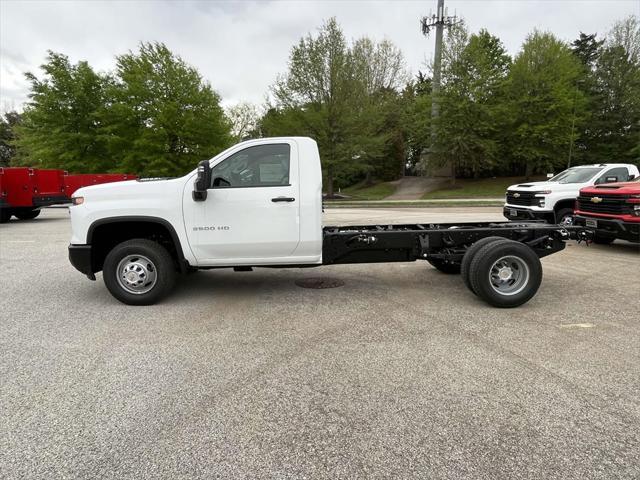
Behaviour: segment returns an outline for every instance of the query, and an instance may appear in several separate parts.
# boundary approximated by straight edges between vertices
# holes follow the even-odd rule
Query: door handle
[[[295,201],[295,198],[291,197],[287,197],[281,196],[280,197],[272,198],[271,201],[274,202],[291,202]]]

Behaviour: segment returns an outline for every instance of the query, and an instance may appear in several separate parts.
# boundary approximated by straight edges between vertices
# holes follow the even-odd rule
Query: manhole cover
[[[296,285],[303,288],[321,289],[332,288],[340,287],[344,285],[344,281],[335,278],[323,277],[316,277],[314,278],[310,278],[300,279],[295,282]]]

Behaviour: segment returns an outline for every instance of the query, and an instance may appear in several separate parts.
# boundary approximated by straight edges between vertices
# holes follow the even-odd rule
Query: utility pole
[[[436,13],[427,15],[421,19],[421,27],[423,35],[428,36],[433,29],[435,29],[435,49],[433,65],[432,94],[431,123],[431,146],[430,151],[433,153],[436,136],[436,120],[439,116],[440,102],[441,67],[442,63],[442,54],[443,34],[445,27],[449,28],[458,23],[456,16],[448,16],[444,6],[444,0],[438,0]]]

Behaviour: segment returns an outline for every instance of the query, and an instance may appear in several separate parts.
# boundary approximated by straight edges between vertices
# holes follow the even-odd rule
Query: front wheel
[[[169,294],[175,284],[176,272],[172,257],[164,247],[156,242],[145,239],[133,239],[119,244],[111,250],[104,261],[103,270],[103,276],[106,287],[115,298],[128,305],[151,305],[157,302]]]
[[[5,223],[9,221],[12,215],[12,211],[10,209],[0,208],[0,223]]]
[[[39,215],[41,211],[40,209],[26,209],[24,210],[15,210],[14,214],[18,219],[23,220],[29,220],[34,219],[39,216]]]
[[[516,307],[525,303],[535,295],[541,283],[542,277],[542,266],[536,253],[527,245],[510,240],[489,243],[476,252],[471,262],[469,276],[473,292],[488,303],[496,307],[507,308]]]
[[[557,224],[565,226],[569,226],[573,225],[574,213],[573,209],[569,208],[563,208],[558,210],[555,214],[556,225]]]

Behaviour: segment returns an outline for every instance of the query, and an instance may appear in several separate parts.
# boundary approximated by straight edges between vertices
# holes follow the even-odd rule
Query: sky
[[[366,35],[376,40],[389,39],[403,51],[408,69],[413,74],[425,69],[433,57],[434,37],[425,38],[420,31],[420,18],[435,10],[436,0],[404,1],[346,1],[192,1],[122,0],[114,1],[0,0],[0,111],[20,110],[27,97],[29,85],[24,76],[27,71],[40,75],[39,67],[44,61],[48,49],[68,55],[73,63],[85,59],[98,71],[110,71],[115,65],[114,56],[135,50],[142,41],[160,41],[196,68],[222,97],[223,105],[228,106],[244,101],[261,104],[278,74],[285,73],[290,49],[304,35],[316,31],[325,19],[335,16],[349,40]],[[615,21],[631,14],[640,15],[640,0],[444,0],[449,13],[463,17],[472,32],[484,28],[501,39],[511,54],[516,55],[527,34],[535,28],[551,31],[570,43],[580,32],[605,34]]]

